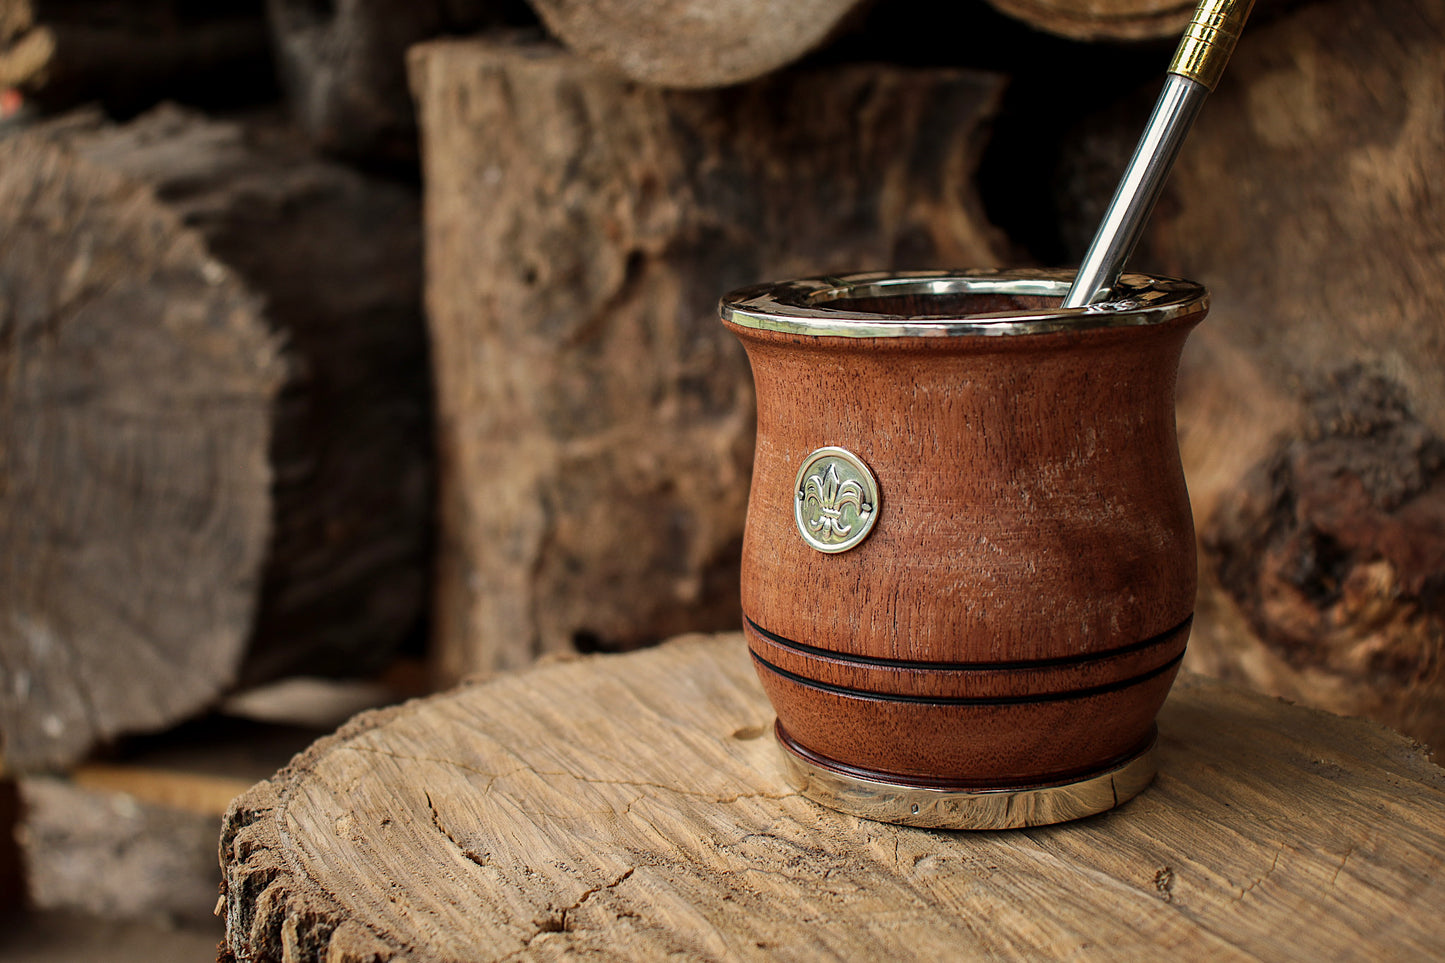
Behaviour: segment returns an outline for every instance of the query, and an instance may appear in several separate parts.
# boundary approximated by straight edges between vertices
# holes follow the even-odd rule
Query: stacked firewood
[[[369,674],[424,646],[434,685],[523,665],[544,654],[631,649],[685,630],[733,628],[754,416],[746,359],[714,318],[717,296],[743,283],[828,272],[1075,262],[1124,162],[1192,3],[1181,0],[993,0],[953,6],[818,0],[781,5],[752,0],[531,0],[226,0],[0,0],[0,313],[0,761],[38,815],[59,812],[55,782],[129,735],[166,730],[212,709],[238,689],[292,674]],[[1201,590],[1189,665],[1307,703],[1382,720],[1432,744],[1445,744],[1445,202],[1434,181],[1445,160],[1445,11],[1427,3],[1261,2],[1223,84],[1206,108],[1132,267],[1204,281],[1214,312],[1192,339],[1179,380],[1179,426],[1200,541]]]

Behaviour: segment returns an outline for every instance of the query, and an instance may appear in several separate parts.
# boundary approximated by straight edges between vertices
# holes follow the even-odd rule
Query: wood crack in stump
[[[596,894],[604,890],[612,890],[635,874],[636,867],[629,867],[612,881],[591,888],[584,892],[572,905],[561,910],[560,915],[563,931],[567,930],[567,914],[578,909]]]
[[[746,791],[724,795],[672,785],[648,781],[591,777],[569,771],[541,770],[525,765],[499,773],[486,770],[447,758],[415,755],[386,750],[371,746],[347,745],[337,748],[364,753],[371,753],[404,762],[429,763],[454,768],[483,777],[486,781],[480,788],[481,793],[489,793],[496,781],[522,773],[531,773],[537,776],[569,779],[586,784],[660,790],[666,792],[719,804],[729,804],[747,799],[785,800],[799,795],[796,791],[771,792],[766,790]]]
[[[438,811],[429,792],[423,791],[431,816],[433,826],[440,832],[471,862],[480,867],[486,867],[489,863],[489,859],[484,855],[480,855],[470,848],[462,844],[442,822]]]
[[[1355,852],[1355,846],[1350,846],[1344,855],[1339,865],[1335,869],[1330,882],[1331,887],[1335,885],[1340,873],[1348,862],[1350,857]]]
[[[481,791],[488,792],[495,781],[522,772],[531,771],[531,767],[524,764],[505,772],[497,773],[471,766],[456,760],[438,757],[413,755],[374,747],[350,744],[337,747],[337,751],[344,750],[373,754],[397,760],[402,762],[427,763],[458,769],[484,777],[487,781]]]
[[[589,888],[571,905],[562,909],[552,916],[534,923],[536,929],[522,939],[522,945],[518,948],[500,959],[497,963],[503,963],[516,957],[527,950],[535,940],[549,933],[569,932],[568,914],[574,912],[599,892],[612,890],[631,877],[637,867],[629,867],[616,878],[609,882]]]
[[[651,788],[674,794],[703,800],[717,804],[728,804],[747,799],[783,800],[799,795],[796,791],[791,790],[781,793],[774,793],[763,790],[739,792],[729,796],[724,796],[674,785],[663,784],[649,781],[590,777],[572,772],[533,770],[539,776],[570,778],[578,782],[591,785],[622,786],[633,788]]]
[[[764,791],[735,793],[731,795],[720,795],[652,782],[595,778],[589,778],[568,772],[521,769],[491,776],[482,792],[488,794],[496,781],[506,776],[525,771],[540,777],[554,777],[567,778],[582,784],[659,790],[678,796],[718,805],[726,805],[749,799],[782,800],[798,795],[795,791],[778,794]],[[610,805],[604,810],[580,810],[564,813],[542,808],[525,808],[518,805],[517,810],[531,818],[558,819],[572,819],[599,816],[625,817],[630,815],[634,806],[642,800],[659,798],[647,793],[640,793],[627,801],[620,809]]]
[[[1234,902],[1242,901],[1246,896],[1271,876],[1276,869],[1280,856],[1283,852],[1286,844],[1281,842],[1274,856],[1268,869],[1259,877],[1254,880],[1247,886],[1242,888],[1239,894],[1234,898]]]

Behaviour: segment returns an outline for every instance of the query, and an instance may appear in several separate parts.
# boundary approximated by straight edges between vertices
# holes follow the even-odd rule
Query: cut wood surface
[[[427,286],[438,403],[442,533],[434,649],[443,679],[522,665],[547,651],[631,648],[685,631],[735,626],[738,612],[738,564],[755,428],[750,378],[741,347],[717,320],[718,297],[741,284],[851,270],[997,263],[1003,245],[982,214],[970,178],[1003,86],[997,75],[862,65],[793,73],[722,91],[663,91],[634,84],[553,46],[469,40],[436,42],[412,49],[412,75],[421,114],[426,182]]]
[[[1445,947],[1438,907],[1445,896],[1445,776],[1415,744],[1377,725],[1303,709],[1199,677],[1184,677],[1161,714],[1160,774],[1154,786],[1117,810],[1079,823],[1022,831],[968,834],[916,830],[860,820],[817,807],[788,787],[771,733],[772,715],[738,635],[688,637],[645,652],[559,662],[359,717],[235,801],[221,839],[229,951],[238,960],[473,961],[595,955],[607,959],[919,959],[1028,958],[1358,960],[1439,958]]]
[[[751,80],[790,64],[823,43],[861,0],[794,0],[785,4],[756,0],[600,0],[580,4],[569,0],[529,0],[552,33],[580,55],[635,80],[666,87],[719,87]]]
[[[0,141],[0,454],[0,749],[11,772],[67,765],[118,733],[159,729],[205,707],[236,682],[291,670],[364,671],[394,651],[418,618],[424,590],[429,513],[426,363],[420,310],[419,199],[408,191],[317,160],[284,134],[166,108],[117,127],[81,115]]]
[[[1445,393],[1445,196],[1437,184],[1445,162],[1445,5],[1395,0],[1367,5],[1338,1],[1309,4],[1247,30],[1218,91],[1212,96],[1176,167],[1134,265],[1206,283],[1214,306],[1185,351],[1179,385],[1180,440],[1202,546],[1200,610],[1188,665],[1336,712],[1370,716],[1439,748],[1445,745]],[[1135,123],[1119,142],[1132,146]]]
[[[1158,38],[1178,35],[1189,21],[1197,4],[1195,0],[987,0],[993,7],[1043,30],[1081,40],[1110,40]]]

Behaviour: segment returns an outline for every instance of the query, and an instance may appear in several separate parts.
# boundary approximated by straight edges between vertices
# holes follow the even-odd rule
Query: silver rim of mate
[[[1112,809],[1139,794],[1152,782],[1157,772],[1156,735],[1141,751],[1106,769],[1064,782],[1029,786],[978,789],[922,786],[844,772],[811,759],[777,726],[774,731],[786,761],[787,781],[802,795],[827,808],[868,819],[923,828],[962,830],[997,830],[1049,825],[1082,818]]]
[[[1206,310],[1208,297],[1204,288],[1195,282],[1140,274],[1125,274],[1115,288],[1116,299],[1080,308],[1059,307],[1074,277],[1073,271],[1060,269],[949,271],[945,272],[874,272],[788,281],[742,288],[727,295],[719,302],[722,320],[744,327],[793,334],[863,338],[906,337],[1013,336],[1098,328],[1157,325]],[[1040,306],[962,314],[947,312],[946,306],[966,295],[990,295],[1044,300]],[[936,300],[940,309],[908,314],[878,312],[876,301],[898,298],[921,304]]]

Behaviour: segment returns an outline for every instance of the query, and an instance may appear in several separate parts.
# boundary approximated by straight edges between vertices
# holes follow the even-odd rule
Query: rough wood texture
[[[949,70],[850,67],[715,92],[667,92],[637,86],[555,48],[470,41],[427,44],[413,51],[413,80],[421,110],[427,190],[428,299],[438,396],[442,512],[436,651],[443,678],[523,664],[545,651],[631,647],[685,630],[736,626],[738,561],[750,465],[754,420],[750,380],[741,348],[717,321],[717,297],[747,282],[870,267],[992,263],[999,244],[981,216],[968,179],[981,144],[977,127],[996,106],[998,78]]]
[[[354,158],[393,163],[415,163],[417,151],[414,110],[407,84],[405,50],[415,43],[444,34],[467,33],[515,19],[520,0],[339,0],[327,4],[309,0],[267,0],[268,19],[275,44],[278,68],[293,119],[316,145],[325,151]]]
[[[227,718],[208,717],[157,736],[128,740],[109,761],[85,763],[62,776],[23,776],[18,779],[25,805],[19,829],[31,904],[35,909],[72,911],[109,919],[166,920],[185,923],[213,924],[219,873],[216,858],[216,829],[231,800],[287,761],[328,730],[263,724]]]
[[[581,4],[567,0],[529,0],[551,32],[580,55],[635,80],[659,86],[689,88],[725,86],[751,80],[789,64],[823,44],[861,0],[798,0],[785,4],[756,0],[603,0]]]
[[[993,7],[1045,31],[1081,40],[1104,40],[1145,39],[1176,36],[1181,32],[1197,5],[1196,0],[987,0]]]
[[[818,337],[729,325],[747,347],[757,391],[758,441],[742,564],[742,607],[749,643],[787,736],[822,759],[900,780],[939,779],[960,787],[1038,785],[1108,768],[1144,748],[1184,651],[1195,599],[1195,539],[1175,435],[1174,376],[1186,336],[1203,315],[1202,289],[1174,320],[1146,325],[1012,336],[881,338]],[[860,458],[878,480],[877,521],[865,540],[846,551],[826,555],[807,544],[798,532],[798,476],[811,451],[838,445]],[[1001,305],[996,296],[935,296],[931,309],[872,299],[862,309],[909,315],[1045,308],[1043,297]],[[810,311],[829,311],[834,301],[810,301]],[[860,308],[838,307],[843,318]]]
[[[116,733],[157,729],[208,704],[235,681],[301,667],[319,671],[361,669],[387,656],[414,626],[423,598],[429,517],[425,364],[419,305],[419,217],[414,195],[310,158],[287,139],[171,109],[118,128],[81,119],[0,141],[0,367],[0,637],[0,726],[5,764],[12,772],[65,764]]]
[[[245,102],[273,89],[265,26],[257,3],[233,0],[0,0],[0,88],[15,87],[51,110],[98,99],[112,109],[131,113],[167,96]]]
[[[1377,725],[1327,716],[1199,678],[1182,680],[1161,716],[1161,772],[1155,785],[1117,811],[1076,824],[1016,832],[953,835],[871,823],[818,808],[787,787],[769,730],[772,717],[737,635],[687,638],[650,651],[554,664],[359,718],[235,801],[221,838],[229,951],[239,960],[473,961],[597,954],[607,959],[726,958],[954,959],[979,957],[1156,959],[1162,949],[1188,959],[1355,960],[1432,958],[1445,952],[1436,908],[1445,891],[1438,865],[1445,853],[1445,776],[1415,745]]]
[[[31,776],[19,780],[26,816],[19,833],[24,858],[30,905],[38,909],[72,909],[108,919],[165,918],[202,922],[211,917],[216,902],[215,831],[218,814],[155,804],[121,792],[86,789],[60,778]]]
[[[154,735],[127,739],[103,754],[103,761],[86,762],[61,775],[23,776],[18,778],[25,804],[18,828],[33,909],[115,920],[159,921],[220,928],[214,914],[220,876],[216,858],[216,829],[231,800],[353,714],[331,715],[326,725],[255,721],[226,715],[209,715]],[[282,683],[267,687],[277,694],[272,710],[281,710],[286,702],[302,713],[325,704],[318,681],[294,697],[284,693]],[[332,681],[333,694],[360,688],[357,682]]]
[[[1445,336],[1445,196],[1435,185],[1445,157],[1445,86],[1445,6],[1394,1],[1363,6],[1346,2],[1312,4],[1246,33],[1220,89],[1210,100],[1155,215],[1137,266],[1203,281],[1214,295],[1211,315],[1186,350],[1180,377],[1180,439],[1203,549],[1200,610],[1191,665],[1340,713],[1369,715],[1439,748],[1445,743]]]

